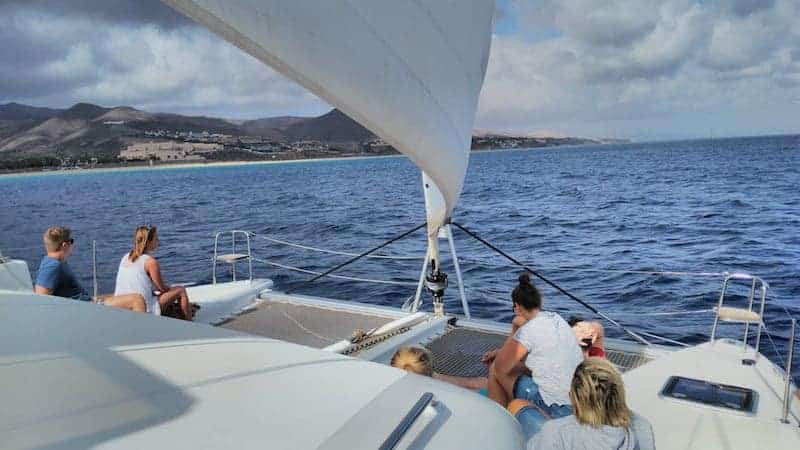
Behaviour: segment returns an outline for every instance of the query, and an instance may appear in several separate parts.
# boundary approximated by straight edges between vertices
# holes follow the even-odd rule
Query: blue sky
[[[791,133],[800,133],[800,29],[795,25],[800,13],[799,0],[498,0],[491,56],[476,121],[477,129],[521,133],[632,138],[638,140]],[[43,106],[66,107],[81,100],[107,106],[128,105],[147,110],[241,118],[323,114],[330,106],[155,0],[6,0],[0,3],[0,103],[13,101]]]

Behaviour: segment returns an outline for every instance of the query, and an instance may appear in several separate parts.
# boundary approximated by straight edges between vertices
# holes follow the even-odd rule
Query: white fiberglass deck
[[[273,282],[268,279],[255,279],[186,287],[190,301],[201,306],[195,316],[194,320],[201,323],[216,324],[238,313],[254,303],[260,294],[272,288]]]
[[[750,449],[800,449],[800,428],[797,421],[800,416],[800,401],[794,395],[789,424],[780,423],[784,385],[782,374],[765,356],[755,354],[751,346],[744,350],[740,342],[719,340],[712,343],[706,343],[667,354],[624,375],[629,406],[635,411],[649,419],[653,426],[656,439],[656,445],[659,450]],[[748,388],[756,391],[758,398],[754,415],[697,404],[660,396],[661,391],[670,376],[681,376]],[[744,365],[742,359],[756,359],[755,365]]]
[[[432,392],[438,401],[425,409],[397,448],[521,449],[522,443],[517,423],[494,403],[456,387],[381,365],[279,341],[249,336],[219,328],[50,297],[11,291],[0,291],[0,399],[0,448],[219,448],[324,449],[377,448],[424,392]]]

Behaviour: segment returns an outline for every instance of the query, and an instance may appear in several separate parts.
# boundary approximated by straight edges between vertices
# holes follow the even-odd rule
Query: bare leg
[[[158,299],[160,306],[164,308],[171,303],[177,300],[179,302],[180,308],[186,319],[187,320],[191,321],[193,317],[191,306],[190,307],[188,296],[185,288],[181,286],[176,286],[171,288],[166,292],[161,294]]]
[[[485,389],[488,385],[488,379],[485,377],[464,377],[447,375],[438,373],[434,373],[433,378],[441,380],[467,389],[476,390]]]
[[[496,373],[494,364],[491,364],[489,371],[488,383],[488,397],[504,407],[508,404],[510,399],[508,394],[500,379]]]
[[[510,374],[501,374],[496,371],[493,363],[489,370],[488,387],[489,397],[505,408],[513,398],[513,394],[514,388],[517,378],[527,372],[527,367],[520,360]]]
[[[126,295],[112,296],[102,296],[100,297],[105,305],[117,308],[129,310],[136,312],[146,312],[146,306],[145,301],[141,294],[124,294]]]

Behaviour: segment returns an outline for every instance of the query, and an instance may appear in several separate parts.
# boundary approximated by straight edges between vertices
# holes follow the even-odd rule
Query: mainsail
[[[188,16],[336,107],[409,157],[432,180],[431,195],[444,201],[427,201],[429,237],[450,217],[460,195],[468,163],[472,127],[479,94],[483,82],[489,51],[494,0],[162,0],[167,4]]]

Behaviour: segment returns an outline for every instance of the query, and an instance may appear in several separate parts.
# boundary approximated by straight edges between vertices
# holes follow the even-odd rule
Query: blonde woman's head
[[[427,350],[417,347],[401,347],[391,359],[391,366],[398,368],[414,373],[427,376],[433,376],[433,367],[431,355]]]
[[[133,249],[129,255],[129,259],[134,262],[143,254],[154,249],[158,242],[157,229],[153,226],[138,226],[135,231],[133,241]]]
[[[606,359],[596,358],[588,358],[578,365],[573,376],[570,393],[570,397],[576,418],[579,423],[597,427],[605,425],[628,428],[631,424],[631,413],[626,404],[624,384],[620,374]]]

